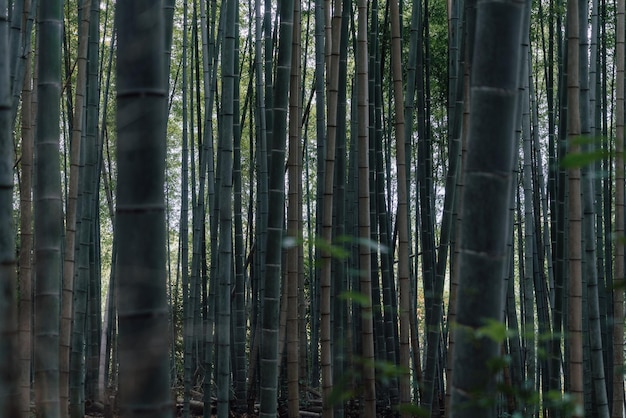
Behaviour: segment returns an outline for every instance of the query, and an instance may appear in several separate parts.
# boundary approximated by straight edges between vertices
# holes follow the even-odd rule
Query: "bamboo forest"
[[[626,412],[624,354],[625,235],[625,0],[0,0],[0,418],[330,417],[537,418],[624,418]]]

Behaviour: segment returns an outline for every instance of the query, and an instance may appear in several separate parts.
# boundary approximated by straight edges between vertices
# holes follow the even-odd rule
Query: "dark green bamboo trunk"
[[[458,31],[458,51],[455,58],[455,67],[449,68],[449,74],[455,77],[455,87],[448,89],[456,92],[454,99],[454,111],[449,117],[449,162],[444,205],[444,211],[442,225],[442,237],[446,236],[445,223],[450,223],[449,240],[450,278],[451,276],[448,304],[447,321],[452,324],[455,320],[456,302],[457,270],[458,248],[456,244],[457,240],[458,216],[461,199],[460,192],[461,167],[462,161],[462,146],[464,110],[467,105],[464,101],[465,91],[469,88],[465,86],[466,58],[467,52],[466,41],[467,37],[465,34],[466,26],[461,18],[464,14],[461,0],[451,3],[450,18],[450,41],[454,40],[454,30]],[[451,357],[454,344],[454,331],[448,326],[447,340],[445,411],[449,415],[451,397],[452,365]],[[454,193],[454,202],[447,215],[446,202]],[[450,47],[450,55],[454,52],[456,48]],[[442,255],[439,251],[438,260],[442,260]],[[447,216],[450,220],[446,221]]]
[[[215,15],[214,8],[210,8],[208,19],[205,2],[200,2],[200,17],[202,52],[202,74],[205,112],[202,127],[202,151],[200,159],[200,182],[198,204],[194,213],[194,257],[192,261],[192,272],[202,272],[203,300],[204,298],[202,330],[204,334],[203,347],[204,357],[202,361],[204,369],[203,399],[204,407],[204,416],[208,417],[211,411],[209,407],[212,397],[213,353],[214,306],[213,282],[209,282],[209,278],[214,278],[214,263],[211,263],[211,270],[207,277],[206,264],[206,232],[201,226],[205,221],[206,214],[211,212],[214,208],[215,185],[214,162],[213,130],[212,114],[214,102],[214,91],[212,87],[216,69],[214,63],[215,44],[214,39]],[[216,229],[217,221],[216,217],[212,216],[209,223],[211,246],[216,238]],[[205,183],[207,196],[205,205]],[[211,258],[217,253],[211,251]]]
[[[428,40],[427,32],[428,12],[427,1],[423,7],[427,10],[422,14],[420,34],[427,34],[418,37],[417,58],[417,84],[418,130],[420,138],[418,145],[418,175],[419,186],[418,191],[420,206],[419,212],[420,216],[419,225],[421,246],[423,283],[426,312],[426,353],[424,369],[424,390],[420,405],[429,412],[433,407],[433,403],[436,396],[436,383],[439,358],[440,325],[442,308],[441,293],[443,289],[443,282],[435,282],[435,267],[436,261],[433,204],[433,161],[432,134],[428,117],[430,102],[428,95],[428,59],[426,55]]]
[[[247,371],[246,342],[246,324],[247,320],[246,313],[246,282],[247,276],[245,268],[245,238],[243,228],[243,213],[242,166],[242,150],[241,146],[242,138],[239,105],[239,76],[240,72],[239,45],[239,37],[234,39],[236,44],[235,59],[235,90],[234,99],[233,158],[234,228],[234,270],[233,327],[233,374],[234,394],[237,404],[237,408],[244,412],[246,403],[246,375]],[[240,12],[238,7],[236,13],[236,21],[238,22]],[[239,33],[238,24],[235,33]]]
[[[32,72],[31,65],[32,57],[28,55],[28,63],[22,90],[21,135],[20,187],[20,238],[18,284],[20,290],[19,295],[18,326],[19,333],[18,342],[20,347],[19,354],[19,366],[20,413],[24,416],[29,415],[31,399],[32,334],[32,292],[33,286],[32,279],[33,275],[32,256],[33,240],[32,217],[32,194],[34,146],[33,101]]]
[[[110,406],[110,397],[109,386],[112,370],[111,366],[114,349],[113,339],[116,334],[114,319],[116,303],[113,289],[115,289],[115,269],[110,270],[106,294],[106,300],[104,308],[101,343],[101,352],[98,383],[99,398],[106,408]],[[98,151],[100,164],[99,168],[103,173],[102,177],[98,177],[98,182],[102,181],[102,188],[109,218],[113,220],[114,212],[110,182],[104,159],[106,123],[110,100],[103,100],[102,110],[95,117],[101,116],[97,140],[99,145]],[[115,42],[115,37],[111,43],[111,48],[107,50],[104,45],[100,43],[102,52],[99,68],[98,81],[102,89],[102,97],[108,99],[109,95]],[[110,2],[107,2],[104,15],[103,29],[106,34],[112,27],[109,17]],[[111,265],[116,266],[116,249],[115,238],[111,245]],[[100,10],[100,5],[93,1],[92,5],[93,9]],[[99,21],[99,17],[93,16],[93,22]],[[100,23],[97,28],[100,29]]]
[[[567,355],[567,360],[566,389],[573,394],[575,404],[579,409],[572,416],[583,416],[584,398],[583,345],[583,308],[582,239],[581,175],[581,167],[572,167],[568,169],[567,230],[567,241],[568,273],[566,277],[567,283],[567,306],[565,346]],[[581,131],[580,102],[580,73],[579,68],[580,52],[579,7],[577,0],[567,0],[567,23],[566,27],[567,39],[567,69],[566,88],[567,98],[566,102],[567,116],[567,154],[573,154],[580,152],[580,146],[577,141]]]
[[[11,97],[11,126],[14,130],[16,124],[19,105],[20,95],[22,91],[22,82],[26,74],[32,74],[31,69],[27,70],[27,66],[31,64],[30,55],[32,48],[31,42],[37,7],[37,0],[20,0],[18,1],[8,2],[11,13],[11,25],[9,39],[9,51],[6,52],[10,63]],[[10,7],[12,2],[13,8]]]
[[[335,162],[333,179],[333,204],[332,239],[336,240],[346,236],[346,192],[345,183],[347,158],[346,151],[348,138],[347,127],[348,121],[346,117],[347,112],[348,76],[347,64],[348,52],[348,42],[342,42],[339,46],[339,65],[336,69],[338,82],[336,116]],[[349,370],[348,339],[346,335],[349,325],[348,302],[340,295],[349,290],[348,261],[339,257],[333,259],[331,268],[333,277],[331,291],[332,351],[331,355],[332,371],[332,379],[340,388],[348,384],[349,379],[347,371]],[[347,2],[343,0],[342,5],[343,18],[341,20],[340,29],[341,39],[347,39],[348,35]],[[345,413],[345,402],[336,402],[334,406],[334,417],[341,418]]]
[[[172,413],[169,378],[168,335],[162,331],[167,329],[168,311],[166,303],[165,210],[164,187],[165,157],[165,119],[163,115],[166,97],[166,77],[164,71],[164,19],[161,1],[134,1],[123,0],[116,3],[116,14],[118,33],[117,78],[117,124],[118,128],[117,155],[118,178],[115,234],[118,239],[118,251],[117,267],[119,278],[117,292],[119,313],[119,387],[121,415],[125,417],[169,417]]]
[[[219,200],[219,250],[217,296],[216,348],[217,362],[216,366],[217,377],[218,417],[227,417],[229,413],[231,361],[231,290],[233,273],[232,250],[232,237],[233,233],[232,222],[232,205],[233,185],[232,181],[233,161],[234,109],[235,77],[235,46],[236,28],[235,24],[236,10],[238,3],[234,1],[226,1],[226,21],[225,28],[224,47],[222,51],[222,75],[223,79],[222,102],[222,128],[219,140],[220,144],[218,167],[220,179]]]
[[[100,231],[100,216],[94,205],[94,194],[91,198],[92,209],[91,207],[92,218],[88,222],[92,230],[90,235],[89,248],[89,266],[90,274],[89,279],[88,302],[88,323],[89,331],[87,335],[86,358],[85,391],[85,396],[86,402],[99,402],[97,386],[99,370],[102,327],[102,292],[101,273],[100,273],[102,257],[101,258],[102,250],[100,243],[101,238]]]
[[[543,204],[544,215],[550,209],[549,241],[545,238],[550,247],[546,250],[548,262],[549,295],[552,338],[548,345],[547,385],[545,389],[553,391],[561,391],[561,369],[562,349],[561,345],[564,323],[564,288],[567,271],[565,250],[568,239],[564,229],[567,219],[565,203],[567,192],[566,182],[567,174],[559,165],[558,160],[563,157],[565,132],[563,123],[566,119],[562,117],[560,104],[566,100],[564,84],[565,72],[563,67],[566,51],[561,46],[562,41],[560,33],[561,17],[556,11],[557,3],[552,0],[549,4],[547,24],[548,30],[548,39],[547,50],[544,44],[544,54],[548,62],[556,60],[556,65],[547,65],[544,69],[544,77],[546,81],[546,101],[548,105],[548,174],[547,191],[550,201]],[[559,414],[559,408],[552,404],[545,402],[544,407],[549,415]],[[540,21],[543,22],[543,12],[540,8]]]
[[[325,95],[324,56],[325,48],[324,25],[325,16],[324,12],[325,0],[315,0],[315,83],[314,87],[316,96],[315,108],[316,112],[315,128],[316,132],[316,150],[317,162],[316,166],[317,178],[317,184],[321,185],[325,184],[324,162],[326,130],[325,107],[326,101]],[[314,269],[311,273],[311,338],[311,370],[309,378],[310,384],[315,387],[319,386],[320,377],[319,352],[319,336],[320,332],[319,319],[320,293],[319,282],[320,276],[319,269]],[[317,187],[316,200],[316,213],[315,234],[320,237],[322,224],[322,203],[323,187]],[[320,249],[316,248],[312,250],[319,254]]]
[[[11,128],[11,110],[9,70],[9,61],[5,59],[0,62],[0,196],[0,326],[0,415],[20,417],[21,411],[19,406],[17,364],[17,325],[15,288],[16,268],[15,235],[13,220],[13,144]],[[0,5],[0,55],[9,57],[8,28],[8,5],[6,0],[1,0]]]
[[[539,144],[538,111],[537,98],[534,88],[534,84],[530,83],[530,88],[532,131],[532,147],[534,166],[533,172],[535,232],[537,255],[534,259],[535,264],[534,287],[537,310],[539,336],[551,336],[552,328],[549,313],[550,306],[548,285],[553,282],[553,272],[549,228],[549,220],[547,214],[547,200],[543,174],[542,154]],[[550,377],[552,372],[549,366],[549,357],[542,355],[539,362],[541,377],[541,390],[545,397],[549,391]],[[550,342],[548,338],[540,338],[538,350],[549,353],[550,349]]]
[[[78,16],[78,45],[76,71],[76,83],[74,103],[74,112],[70,123],[72,127],[69,149],[69,178],[66,177],[67,197],[64,248],[68,249],[64,252],[63,275],[63,284],[60,337],[60,392],[62,404],[67,404],[69,395],[68,384],[71,379],[74,387],[72,391],[74,396],[71,402],[73,411],[76,411],[77,406],[85,401],[76,399],[77,391],[74,389],[78,386],[84,387],[84,382],[77,385],[77,372],[70,378],[70,346],[73,310],[73,299],[76,264],[76,256],[80,256],[78,251],[77,230],[81,225],[79,201],[82,197],[84,182],[81,178],[81,168],[84,164],[82,149],[84,139],[85,103],[87,76],[87,61],[90,9],[89,0],[82,0],[79,5]],[[74,351],[83,349],[75,347]],[[61,414],[65,416],[64,408]],[[86,334],[81,330],[80,335]]]
[[[378,241],[381,245],[380,252],[380,271],[382,283],[382,290],[384,321],[385,354],[384,358],[393,364],[398,364],[399,355],[398,314],[397,310],[398,306],[397,293],[393,267],[393,248],[392,237],[393,231],[386,195],[387,191],[386,182],[387,176],[384,165],[383,145],[384,139],[383,126],[381,66],[380,61],[381,52],[378,46],[378,41],[372,42],[375,54],[374,60],[370,64],[370,78],[374,78],[374,85],[371,89],[374,105],[370,112],[372,116],[370,123],[373,127],[372,141],[374,156],[375,183],[376,191],[374,199],[376,204],[377,216],[373,225],[377,225],[379,236]],[[397,405],[399,401],[398,387],[399,383],[397,379],[392,377],[390,384],[390,398],[392,405]],[[372,39],[377,38],[376,33],[372,27]]]
[[[35,396],[38,416],[49,418],[58,417],[67,405],[59,405],[59,345],[60,289],[61,277],[63,212],[59,157],[61,78],[61,56],[63,1],[50,1],[39,3],[39,25],[38,87],[37,126],[35,140],[36,145],[34,202],[35,228],[35,257],[37,261],[35,272],[35,314],[34,331],[36,348],[34,362]]]
[[[100,301],[99,272],[94,271],[100,267],[93,264],[95,253],[99,251],[99,233],[97,219],[98,204],[97,199],[98,171],[100,167],[98,160],[97,129],[98,95],[98,65],[99,5],[92,6],[82,12],[90,14],[89,26],[84,29],[89,31],[89,41],[86,53],[88,59],[85,98],[85,120],[79,178],[77,232],[76,246],[77,250],[76,272],[74,288],[74,314],[75,319],[72,334],[70,365],[70,415],[83,417],[85,400],[95,401],[97,396],[95,386],[97,378],[100,321],[99,308]],[[93,347],[97,343],[98,349],[95,353]],[[99,319],[94,323],[94,316]]]
[[[511,193],[515,156],[514,125],[517,108],[517,94],[522,26],[525,2],[478,2],[471,85],[471,117],[467,158],[464,170],[465,182],[463,190],[463,200],[459,265],[460,272],[458,293],[456,342],[454,348],[451,417],[495,416],[493,407],[478,400],[495,397],[495,374],[487,372],[488,363],[500,355],[499,342],[477,335],[476,331],[491,321],[502,321],[504,297],[504,278],[508,267],[506,245],[511,221],[508,209]]]
[[[278,319],[281,282],[282,233],[284,220],[284,205],[285,197],[284,184],[285,172],[284,168],[287,125],[288,88],[290,74],[293,31],[292,27],[294,6],[292,0],[282,0],[279,5],[279,15],[280,21],[275,96],[273,102],[272,114],[273,124],[269,159],[273,162],[269,167],[269,199],[274,207],[268,217],[265,289],[264,288],[262,319],[261,376],[260,386],[261,392],[261,408],[260,415],[264,417],[275,416],[277,403],[278,365]]]
[[[603,344],[601,333],[600,316],[598,292],[598,276],[595,228],[596,215],[594,201],[595,196],[593,176],[594,164],[582,167],[582,227],[584,248],[583,273],[585,279],[584,288],[583,310],[587,313],[585,321],[588,327],[585,340],[586,344],[585,397],[586,416],[593,416],[601,418],[609,418],[609,412],[605,378],[604,373],[604,362],[602,356]],[[587,1],[580,1],[579,6],[579,31],[581,39],[579,69],[580,67],[581,97],[580,105],[581,125],[581,134],[587,137],[591,135],[592,122],[595,110],[592,102],[595,102],[595,65],[590,66],[587,54],[588,45],[587,40],[588,25],[587,20]],[[582,152],[594,152],[598,144],[593,143],[583,146]],[[593,26],[597,30],[597,14]],[[597,1],[594,6],[597,13]],[[594,52],[592,47],[591,55],[593,58]],[[592,27],[592,43],[594,33]]]
[[[20,62],[21,43],[23,35],[23,11],[25,4],[24,0],[12,1],[7,0],[4,5],[0,5],[2,8],[2,24],[6,25],[6,29],[2,29],[7,43],[4,50],[6,55],[7,74],[9,77],[9,83],[7,83],[7,97],[10,97],[13,91],[20,91],[21,85],[17,72],[18,62]],[[12,2],[12,7],[9,6]]]
[[[98,384],[100,361],[100,353],[102,338],[102,291],[101,274],[102,254],[100,229],[99,194],[99,174],[102,167],[102,162],[100,150],[101,144],[98,140],[98,119],[100,92],[99,85],[99,67],[100,5],[96,2],[90,2],[90,15],[87,76],[87,87],[85,133],[85,142],[84,146],[85,156],[86,187],[89,200],[89,212],[86,220],[90,225],[92,231],[90,245],[91,250],[90,267],[91,274],[90,281],[89,316],[90,328],[86,376],[86,398],[92,401],[102,401],[98,389]]]
[[[72,418],[84,416],[85,384],[85,337],[88,331],[86,324],[87,298],[89,269],[89,247],[90,231],[87,224],[83,224],[82,218],[81,222],[77,224],[79,233],[78,240],[76,275],[73,286],[73,321],[71,339],[70,366],[69,370],[70,374],[69,384],[70,414]],[[83,212],[88,210],[84,192],[79,196],[80,206],[78,212],[79,216],[83,218]],[[80,182],[80,187],[84,190],[84,177]]]
[[[534,285],[537,269],[534,261],[537,249],[535,235],[536,228],[534,213],[533,186],[533,165],[530,105],[531,65],[529,51],[528,23],[530,22],[529,10],[524,16],[523,34],[521,44],[521,62],[518,81],[522,91],[518,98],[519,102],[519,107],[517,127],[519,135],[516,139],[517,144],[521,142],[523,151],[522,178],[524,213],[523,217],[520,210],[520,223],[523,219],[523,233],[520,226],[520,276],[521,310],[523,314],[521,318],[522,343],[524,352],[524,381],[528,388],[533,390],[537,387],[538,373],[536,346],[536,338]],[[535,405],[525,403],[519,407],[529,416],[536,416],[537,409]]]
[[[301,139],[302,101],[301,97],[302,87],[302,67],[301,62],[302,42],[301,38],[302,24],[301,6],[300,1],[296,1],[294,5],[290,84],[289,103],[289,120],[288,124],[289,150],[287,165],[289,184],[288,190],[287,229],[287,234],[297,239],[301,237],[302,191],[302,143]],[[301,323],[298,317],[300,309],[298,302],[300,290],[300,280],[299,273],[301,260],[299,256],[302,247],[298,244],[290,248],[285,255],[287,294],[282,296],[287,298],[286,339],[286,354],[288,397],[288,407],[289,415],[294,416],[299,415],[300,405],[299,349],[300,327]]]

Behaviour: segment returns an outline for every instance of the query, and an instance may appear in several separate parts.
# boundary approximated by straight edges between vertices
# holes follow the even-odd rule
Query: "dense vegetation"
[[[0,0],[0,417],[82,417],[96,411],[108,416],[149,417],[244,414],[272,416],[624,417],[624,77],[625,51],[624,0],[413,0],[204,1],[200,0]]]

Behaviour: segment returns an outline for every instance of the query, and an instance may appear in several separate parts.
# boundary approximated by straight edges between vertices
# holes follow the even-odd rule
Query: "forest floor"
[[[100,409],[100,405],[96,405],[92,410],[87,409],[85,418],[121,418],[117,411],[106,413]],[[321,406],[314,403],[302,408],[299,415],[302,418],[314,418],[321,417]],[[348,402],[345,409],[345,418],[358,418],[363,416],[363,412],[357,403],[353,402]],[[254,418],[259,417],[257,407],[253,413],[246,412],[242,413],[231,410],[230,418]],[[377,418],[395,418],[400,417],[398,413],[389,409],[385,409],[377,413]],[[197,404],[191,408],[190,417],[199,418],[203,417],[202,411]],[[286,408],[279,407],[278,418],[289,418]],[[182,405],[177,404],[175,417],[182,417]],[[211,417],[216,417],[215,407],[211,412]]]
[[[255,418],[259,416],[257,414],[253,414],[245,413],[241,414],[231,411],[230,418]],[[356,411],[346,411],[344,416],[347,418],[358,418],[362,416],[362,412]],[[396,417],[400,415],[394,413],[384,412],[382,413],[377,413],[377,417],[380,418]],[[103,418],[106,416],[102,413],[85,414],[85,418]],[[300,417],[320,417],[323,415],[320,413],[312,413],[305,415],[301,414]],[[201,414],[191,414],[191,417],[196,418],[201,418],[204,416]],[[283,418],[288,417],[288,414],[279,414],[278,417]],[[121,416],[114,414],[111,418],[121,418]],[[180,417],[183,415],[179,413],[175,417]],[[211,414],[212,418],[217,416],[215,414]]]
[[[121,418],[115,400],[115,396],[110,396],[109,406],[99,402],[86,401],[85,406],[85,418]],[[322,397],[318,390],[307,388],[307,400],[301,400],[299,418],[317,418],[322,416]],[[189,402],[190,416],[194,418],[203,417],[204,407],[202,392],[191,389],[191,398]],[[230,418],[255,418],[259,416],[259,404],[249,405],[246,412],[242,411],[242,406],[232,402],[231,407]],[[349,418],[356,418],[364,416],[364,412],[358,399],[352,399],[345,402],[344,417]],[[388,406],[378,405],[377,418],[399,418],[399,412]],[[172,391],[177,402],[173,416],[182,418],[183,404],[182,391]],[[286,400],[279,403],[277,418],[289,418]],[[211,403],[211,417],[217,417],[217,401],[214,397]],[[244,404],[243,409],[247,409]]]

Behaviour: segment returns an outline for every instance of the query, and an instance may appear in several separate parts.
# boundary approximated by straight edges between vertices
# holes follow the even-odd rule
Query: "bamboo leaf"
[[[477,329],[475,332],[477,338],[487,337],[494,341],[494,342],[501,343],[510,335],[504,323],[493,319],[487,320],[487,324]]]
[[[365,294],[358,292],[349,291],[345,291],[339,295],[339,298],[344,300],[351,301],[358,304],[362,306],[369,306],[370,302],[368,298]]]
[[[333,258],[342,259],[346,259],[349,255],[349,251],[341,246],[330,243],[325,240],[317,237],[314,241],[314,246],[327,253]]]
[[[609,158],[610,155],[608,150],[602,149],[598,149],[591,151],[587,152],[583,152],[571,153],[565,156],[561,161],[561,167],[567,169],[584,167],[589,165],[597,161]]]

